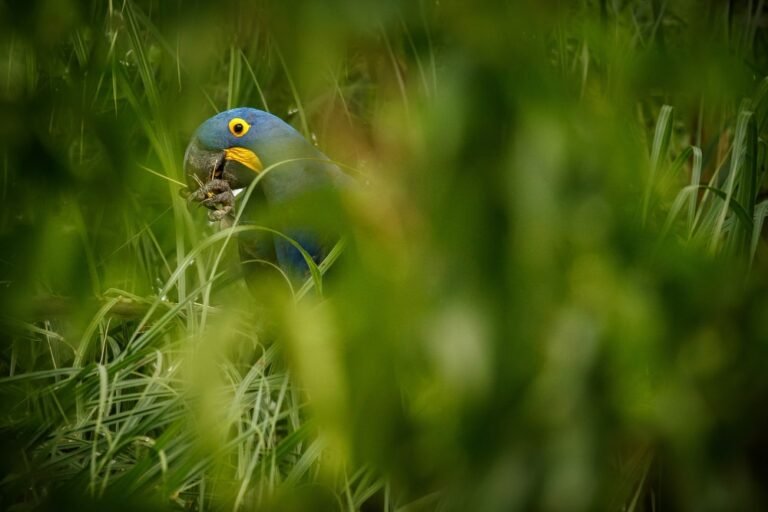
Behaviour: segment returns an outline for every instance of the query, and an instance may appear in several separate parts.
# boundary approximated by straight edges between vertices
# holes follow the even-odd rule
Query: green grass
[[[0,349],[1,444],[0,508],[11,510],[81,506],[205,510],[583,510],[742,509],[764,504],[760,455],[766,447],[759,408],[765,403],[766,261],[763,231],[768,205],[764,195],[768,74],[763,3],[575,2],[567,6],[498,2],[472,8],[426,2],[330,5],[226,2],[217,7],[128,0],[84,5],[53,25],[63,1],[0,21],[0,151],[3,159],[0,258],[4,341]],[[240,224],[240,216],[260,178],[238,198],[238,215],[228,229],[212,226],[180,197],[183,150],[197,124],[217,112],[240,104],[262,108],[285,118],[365,185],[339,212],[321,204],[318,213],[348,224],[348,234],[295,290],[287,281],[263,286],[269,308],[259,308],[240,277],[236,238],[275,227]]]
[[[687,160],[693,156],[690,173],[691,184],[680,191],[671,208],[667,222],[667,228],[681,212],[684,206],[688,204],[688,239],[707,239],[711,251],[726,251],[739,258],[753,262],[761,235],[766,205],[765,200],[757,203],[761,185],[764,181],[765,157],[758,146],[764,144],[758,136],[757,126],[763,123],[765,119],[756,119],[754,111],[764,109],[764,82],[754,101],[745,99],[739,110],[732,144],[728,149],[725,160],[719,163],[708,184],[701,184],[702,154],[700,147],[692,146],[682,151],[672,164],[664,163],[668,156],[672,127],[671,106],[664,106],[656,127],[652,153],[652,171],[649,183],[654,184],[656,175],[663,166],[670,165],[669,173],[678,174]],[[648,186],[644,206],[647,210],[652,187]],[[699,202],[698,196],[702,190],[703,194]]]

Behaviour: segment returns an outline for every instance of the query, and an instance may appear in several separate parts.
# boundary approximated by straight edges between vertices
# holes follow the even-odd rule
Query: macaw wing
[[[298,244],[311,258],[314,263],[319,265],[331,249],[333,241],[305,229],[293,229],[283,234],[291,240],[278,235],[274,235],[274,244],[277,261],[285,273],[295,282],[299,282],[309,276],[309,267],[306,257],[292,242]]]

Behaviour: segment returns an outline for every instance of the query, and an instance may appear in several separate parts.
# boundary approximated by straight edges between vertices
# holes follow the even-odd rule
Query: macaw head
[[[202,183],[206,183],[212,179],[225,179],[233,189],[245,187],[266,167],[282,159],[301,157],[309,144],[295,129],[274,115],[252,108],[235,108],[215,115],[201,124],[190,141],[185,154],[184,168],[189,186],[195,190]]]

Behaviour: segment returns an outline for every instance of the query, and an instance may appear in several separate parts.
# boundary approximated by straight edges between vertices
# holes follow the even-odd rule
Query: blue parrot
[[[319,264],[326,256],[341,234],[328,213],[338,206],[339,191],[353,186],[354,180],[287,123],[272,114],[253,108],[235,108],[218,114],[203,122],[196,131],[185,152],[184,169],[189,187],[188,200],[209,207],[209,220],[226,221],[232,218],[236,191],[248,186],[264,169],[274,166],[259,182],[241,216],[241,224],[257,224],[275,229],[296,242]],[[309,269],[304,256],[288,239],[267,231],[250,231],[239,236],[240,255],[246,279],[251,287],[262,276],[277,266],[295,283],[307,276]]]

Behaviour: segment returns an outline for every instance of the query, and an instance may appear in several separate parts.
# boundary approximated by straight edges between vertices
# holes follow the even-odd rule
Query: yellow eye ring
[[[250,126],[244,119],[240,118],[234,118],[229,121],[228,127],[230,131],[234,136],[238,137],[242,137],[247,133],[250,128]]]

